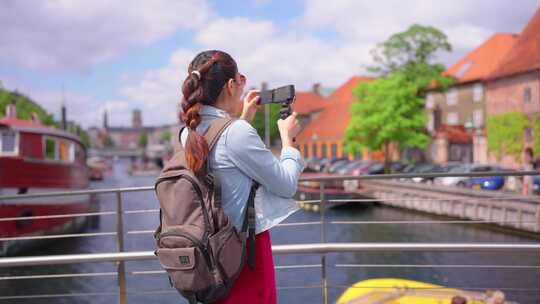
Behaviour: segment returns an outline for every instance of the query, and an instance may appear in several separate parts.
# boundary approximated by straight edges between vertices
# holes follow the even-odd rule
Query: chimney
[[[314,83],[312,89],[313,93],[318,94],[316,95],[321,95],[320,91],[321,85],[320,83]]]
[[[266,82],[262,82],[261,85],[261,91],[267,90],[268,88],[268,83]]]
[[[61,127],[63,130],[67,130],[66,112],[66,108],[64,104],[62,104],[61,111]]]
[[[31,120],[36,123],[41,123],[41,121],[38,115],[36,114],[38,113],[32,112],[31,115]]]
[[[13,103],[6,105],[6,117],[11,118],[16,118],[17,114],[16,107],[17,106]]]

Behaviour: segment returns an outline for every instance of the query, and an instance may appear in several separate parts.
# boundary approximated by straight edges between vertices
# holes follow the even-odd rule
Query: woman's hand
[[[243,103],[242,114],[241,112],[240,118],[245,120],[251,123],[252,122],[259,107],[258,102],[260,98],[258,90],[250,90],[246,95],[244,98]]]
[[[279,119],[277,122],[282,142],[282,147],[290,146],[294,146],[293,139],[297,136],[300,131],[300,126],[297,117],[297,113],[293,112],[292,114],[285,119]]]

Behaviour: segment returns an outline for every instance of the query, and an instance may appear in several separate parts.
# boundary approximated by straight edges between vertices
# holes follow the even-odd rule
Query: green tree
[[[385,163],[389,164],[389,152],[390,144],[394,143],[401,147],[410,147],[425,148],[429,141],[429,137],[424,131],[426,120],[424,113],[424,99],[418,95],[419,87],[417,83],[409,81],[403,72],[396,72],[370,83],[364,83],[352,91],[359,101],[351,106],[351,119],[345,133],[345,139],[346,146],[350,153],[354,153],[364,147],[372,151],[382,150],[385,155]]]
[[[277,138],[279,138],[279,130],[277,125],[277,121],[280,117],[280,112],[281,106],[277,104],[269,104],[270,112],[269,118],[270,136],[271,143],[274,143]],[[253,126],[264,141],[264,133],[265,135],[264,127],[265,129],[264,122],[264,105],[258,111],[252,123]]]
[[[105,148],[112,148],[116,146],[115,142],[114,141],[108,133],[103,140],[103,144]]]
[[[148,143],[148,137],[146,133],[142,133],[139,138],[138,145],[141,148],[146,148],[146,147]]]
[[[377,45],[377,47],[370,52],[376,65],[369,67],[369,70],[384,75],[399,70],[405,70],[412,68],[419,64],[428,64],[435,58],[437,51],[451,51],[452,47],[447,40],[447,36],[441,31],[434,27],[415,24],[406,29],[406,31],[394,34],[384,42]]]
[[[160,140],[164,143],[168,143],[170,141],[171,137],[172,136],[170,131],[166,130],[162,132],[160,136]]]
[[[533,117],[532,121],[531,126],[533,137],[533,149],[536,156],[534,157],[538,157],[539,154],[540,156],[540,113],[536,113]]]
[[[517,161],[521,160],[521,155],[525,143],[524,136],[524,131],[529,125],[529,121],[523,113],[519,112],[510,112],[494,116],[488,117],[486,122],[488,146],[488,151],[495,153],[497,160],[500,160],[502,156],[506,154],[513,156]]]
[[[372,151],[382,150],[385,156],[385,167],[388,172],[390,157],[390,145],[394,142],[400,149],[407,148],[425,148],[430,140],[425,131],[426,119],[424,109],[425,104],[424,96],[427,89],[445,90],[454,83],[452,78],[443,76],[444,66],[432,62],[437,52],[452,50],[445,34],[433,27],[428,26],[412,25],[406,31],[392,35],[388,40],[380,44],[371,52],[376,65],[369,67],[370,71],[378,73],[381,77],[372,82],[360,84],[353,92],[357,99],[351,108],[352,117],[346,130],[344,138],[345,146],[349,153],[353,153],[364,147]]]

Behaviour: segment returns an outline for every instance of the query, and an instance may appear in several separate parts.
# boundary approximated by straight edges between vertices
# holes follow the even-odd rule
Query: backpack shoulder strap
[[[204,137],[208,144],[209,150],[210,151],[211,151],[217,142],[220,136],[223,132],[232,122],[236,120],[236,119],[228,117],[223,117],[217,119],[211,123],[211,124],[207,130],[204,135]]]

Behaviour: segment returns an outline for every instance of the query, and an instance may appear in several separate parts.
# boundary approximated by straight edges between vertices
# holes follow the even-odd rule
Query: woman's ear
[[[227,83],[227,86],[229,94],[232,96],[234,95],[235,85],[234,81],[233,79],[229,79]]]

